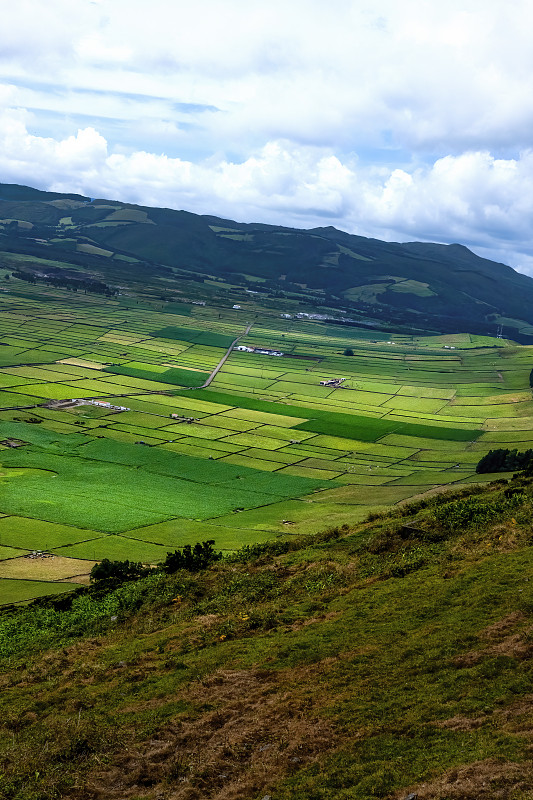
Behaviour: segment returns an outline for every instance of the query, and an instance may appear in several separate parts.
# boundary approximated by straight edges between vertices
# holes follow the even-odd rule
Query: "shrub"
[[[197,572],[208,567],[211,564],[221,559],[223,554],[214,551],[214,540],[208,540],[201,543],[196,543],[193,547],[186,545],[180,550],[175,550],[174,553],[167,553],[166,559],[161,566],[162,570],[167,573],[173,573],[180,569],[186,570],[190,572]]]
[[[432,513],[433,520],[450,531],[455,531],[475,525],[488,524],[496,520],[500,520],[504,514],[508,514],[523,502],[523,495],[519,494],[512,497],[492,500],[486,500],[474,497],[454,501],[436,508]]]

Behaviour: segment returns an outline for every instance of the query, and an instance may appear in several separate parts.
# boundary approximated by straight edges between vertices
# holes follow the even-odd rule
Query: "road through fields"
[[[203,385],[199,388],[207,388],[214,379],[219,371],[222,367],[230,355],[233,349],[239,340],[247,335],[252,327],[253,323],[254,322],[250,322],[247,327],[244,333],[234,339],[227,351]],[[189,387],[192,388],[197,388],[199,387]]]

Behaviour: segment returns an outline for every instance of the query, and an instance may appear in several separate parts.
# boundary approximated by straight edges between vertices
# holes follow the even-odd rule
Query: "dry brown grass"
[[[336,738],[329,724],[316,716],[305,701],[283,684],[283,676],[276,672],[251,670],[221,670],[187,690],[188,701],[209,704],[213,709],[192,720],[172,722],[153,739],[130,747],[113,757],[109,767],[94,771],[84,789],[72,793],[67,800],[116,800],[139,796],[164,798],[168,800],[239,800],[254,796],[267,786],[311,762],[334,746]],[[127,708],[129,712],[141,709]]]
[[[31,558],[22,556],[17,558],[7,560],[0,562],[0,578],[59,581],[75,578],[78,584],[80,576],[88,576],[95,562],[59,556],[54,556],[43,558]]]
[[[533,654],[533,639],[531,635],[533,626],[524,624],[527,618],[522,612],[514,612],[489,626],[480,632],[480,639],[487,641],[488,646],[462,654],[454,659],[453,663],[459,667],[469,667],[478,663],[487,656],[496,656],[501,655],[510,656],[519,660],[529,659]]]
[[[529,763],[500,762],[495,759],[487,759],[449,770],[437,780],[423,783],[409,790],[421,800],[510,800],[515,798],[523,800],[533,797],[533,764]],[[394,796],[399,800],[406,796],[406,792]]]

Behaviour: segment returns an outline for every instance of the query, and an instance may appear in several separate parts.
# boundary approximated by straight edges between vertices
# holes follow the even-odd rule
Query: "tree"
[[[344,356],[354,356],[354,352],[353,349],[349,348],[346,348],[343,353]]]
[[[138,579],[147,575],[151,570],[140,562],[120,561],[113,561],[105,558],[99,563],[94,565],[90,574],[90,581],[95,584],[108,587],[113,588],[125,582]]]

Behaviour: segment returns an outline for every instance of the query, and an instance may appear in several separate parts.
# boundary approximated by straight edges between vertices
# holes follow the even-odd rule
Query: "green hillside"
[[[0,251],[62,261],[97,274],[107,283],[120,283],[125,274],[135,274],[140,282],[150,283],[154,277],[167,281],[166,290],[174,291],[180,279],[204,280],[214,277],[274,296],[304,300],[314,306],[361,314],[373,323],[386,322],[411,328],[447,332],[468,331],[472,333],[495,335],[499,329],[509,338],[525,342],[533,341],[533,281],[504,265],[482,259],[460,245],[442,245],[426,243],[389,243],[348,234],[330,227],[302,230],[262,224],[248,224],[186,212],[140,206],[71,194],[48,193],[21,186],[0,184]]]
[[[532,479],[520,478],[444,494],[311,537],[248,547],[200,572],[153,573],[138,581],[79,590],[76,596],[38,601],[0,614],[0,656],[2,661],[0,729],[1,800],[132,798],[138,800],[212,798],[299,800],[398,800],[412,795],[429,800],[525,800],[533,795],[531,674],[532,548]]]

